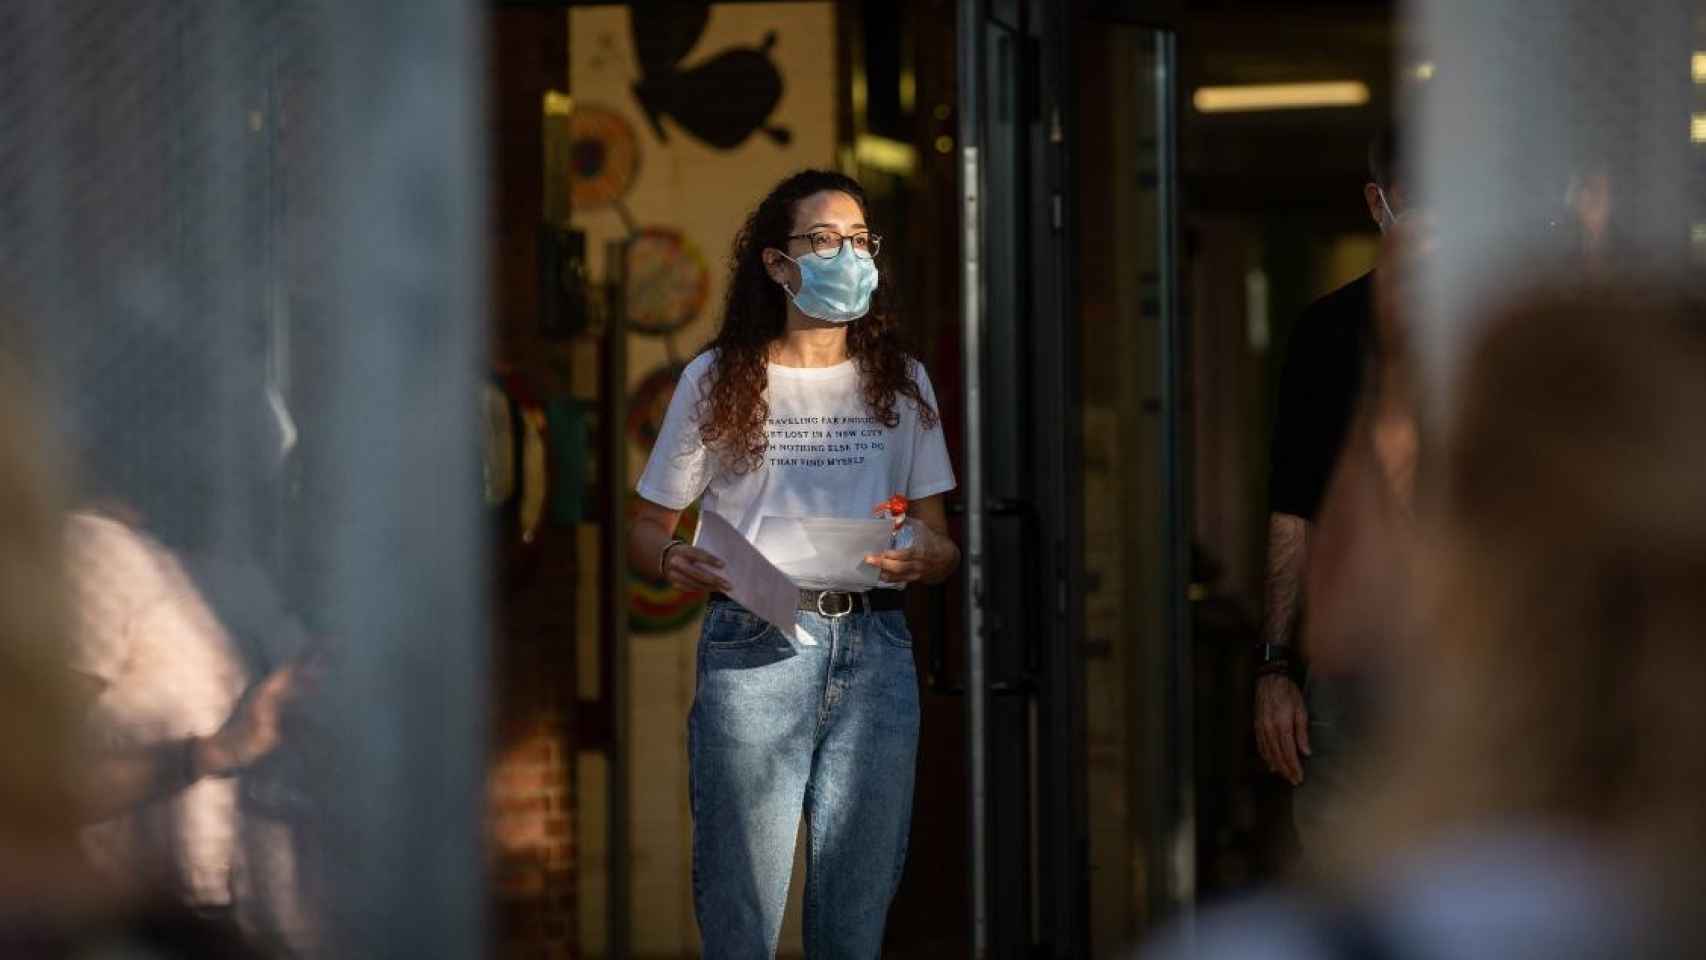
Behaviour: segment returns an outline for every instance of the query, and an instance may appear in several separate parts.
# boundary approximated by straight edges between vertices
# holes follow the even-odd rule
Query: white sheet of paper
[[[878,587],[881,575],[879,569],[864,562],[865,557],[888,550],[893,536],[893,522],[885,519],[793,518],[764,517],[760,524],[759,543],[772,558],[782,557],[775,564],[801,587],[812,589],[862,590]],[[811,553],[795,548],[773,553],[765,534],[774,529],[779,546],[794,547],[793,538],[802,536]]]
[[[800,519],[791,517],[765,516],[761,520],[753,545],[776,566],[785,568],[788,564],[797,564],[815,557],[817,553]]]
[[[748,610],[774,625],[786,636],[796,639],[801,645],[816,646],[817,640],[798,628],[796,615],[799,605],[799,590],[789,576],[770,561],[724,518],[713,512],[702,510],[694,545],[723,561],[722,575],[731,585],[728,595]]]

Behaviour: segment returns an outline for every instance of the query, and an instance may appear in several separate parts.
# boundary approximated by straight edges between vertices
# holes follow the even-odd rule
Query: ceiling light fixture
[[[1206,113],[1239,112],[1362,106],[1370,101],[1369,87],[1361,81],[1312,82],[1200,87],[1193,93],[1193,104],[1198,111]]]

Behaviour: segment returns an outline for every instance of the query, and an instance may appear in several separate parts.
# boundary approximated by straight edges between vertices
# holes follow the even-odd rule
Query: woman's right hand
[[[664,574],[669,583],[678,589],[690,592],[728,592],[733,587],[720,572],[724,567],[724,563],[710,553],[686,544],[669,549]]]

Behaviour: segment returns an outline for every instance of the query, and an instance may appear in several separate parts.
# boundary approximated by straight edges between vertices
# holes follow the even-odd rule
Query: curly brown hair
[[[730,263],[731,275],[718,334],[703,350],[716,358],[697,407],[701,436],[706,446],[717,450],[731,468],[744,474],[762,465],[767,446],[766,433],[769,347],[785,333],[788,301],[782,288],[769,277],[762,255],[767,248],[786,250],[800,201],[826,190],[845,193],[866,210],[866,193],[855,179],[833,171],[807,170],[786,178],[752,211],[734,240]],[[933,430],[939,422],[937,411],[926,402],[912,372],[905,334],[888,307],[889,274],[881,272],[868,314],[848,325],[847,351],[861,375],[863,397],[871,417],[891,429],[899,424],[898,401],[903,397],[915,404],[922,427]]]

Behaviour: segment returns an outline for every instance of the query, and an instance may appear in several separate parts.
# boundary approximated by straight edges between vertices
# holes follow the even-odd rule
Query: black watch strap
[[[1302,663],[1291,646],[1267,643],[1258,646],[1256,676],[1261,677],[1276,674],[1282,674],[1297,682],[1301,676],[1303,671]]]

